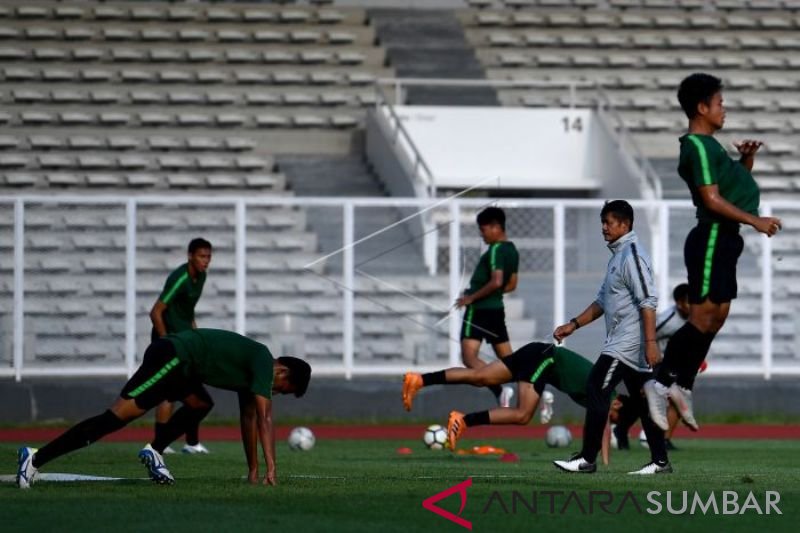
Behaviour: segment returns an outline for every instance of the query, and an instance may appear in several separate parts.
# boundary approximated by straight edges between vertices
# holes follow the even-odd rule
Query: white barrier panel
[[[498,177],[498,182],[485,187],[507,189],[529,188],[546,189],[596,189],[600,187],[600,177],[605,174],[594,154],[599,148],[599,137],[606,134],[598,127],[594,111],[583,109],[531,109],[483,107],[395,106],[395,110],[411,138],[436,179],[436,187],[462,189],[488,177]],[[409,146],[401,139],[399,143],[409,157],[413,159]]]

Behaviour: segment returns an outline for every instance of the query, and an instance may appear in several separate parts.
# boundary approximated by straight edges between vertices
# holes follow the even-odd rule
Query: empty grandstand
[[[449,306],[481,252],[473,215],[494,196],[515,196],[502,204],[511,212],[509,234],[522,252],[523,281],[507,307],[513,343],[549,336],[553,323],[594,290],[605,251],[595,238],[597,206],[610,195],[644,198],[641,227],[660,263],[662,290],[682,278],[682,239],[692,220],[686,189],[676,174],[677,137],[686,127],[674,95],[678,81],[690,70],[711,70],[724,79],[730,117],[721,139],[757,136],[767,142],[754,170],[768,205],[788,229],[771,243],[748,231],[739,298],[723,336],[714,344],[712,371],[766,373],[796,367],[799,256],[796,201],[800,152],[791,137],[798,128],[798,4],[790,1],[532,0],[444,0],[410,8],[387,8],[379,1],[249,3],[118,1],[57,2],[10,0],[0,6],[0,370],[7,375],[129,372],[149,335],[148,311],[188,239],[202,234],[216,248],[198,318],[200,325],[242,330],[284,351],[297,351],[331,374],[392,373],[408,365],[435,366],[453,356],[458,317]],[[441,204],[421,218],[410,215],[465,187],[415,189],[414,179],[437,180],[429,153],[442,145],[422,142],[404,113],[408,105],[537,112],[579,109],[591,116],[616,160],[574,187],[548,176],[529,188],[484,187],[478,198]],[[366,150],[376,138],[368,126],[383,115],[393,126],[381,153]],[[387,140],[406,142],[416,174],[409,174],[396,147]],[[463,86],[403,82],[403,78],[472,80]],[[530,149],[548,150],[546,135]],[[361,239],[390,226],[390,230],[360,243]]]

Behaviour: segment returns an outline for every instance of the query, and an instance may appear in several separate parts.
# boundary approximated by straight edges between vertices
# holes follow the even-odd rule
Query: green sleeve
[[[272,358],[267,352],[259,352],[252,360],[252,381],[250,389],[253,393],[263,396],[272,399],[273,373],[273,363]]]
[[[712,149],[702,139],[695,135],[687,135],[688,145],[685,151],[685,156],[695,185],[699,187],[718,184],[714,171],[713,158],[717,151]]]
[[[183,287],[185,287],[189,277],[187,272],[181,272],[180,270],[176,270],[168,277],[164,287],[159,297],[159,301],[168,305],[170,303]]]
[[[505,273],[509,274],[517,272],[518,266],[518,255],[515,248],[512,244],[502,243],[493,244],[490,250],[489,263],[491,272],[501,270]]]

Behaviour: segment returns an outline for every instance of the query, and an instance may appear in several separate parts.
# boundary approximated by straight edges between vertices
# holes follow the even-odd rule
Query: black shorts
[[[505,322],[505,313],[503,308],[491,309],[476,309],[472,306],[467,306],[462,323],[461,335],[461,339],[469,339],[484,340],[491,345],[495,345],[510,341]]]
[[[689,290],[689,302],[698,305],[708,299],[717,304],[729,302],[737,297],[736,264],[743,250],[743,240],[739,232],[739,224],[701,223],[691,230],[686,239],[684,249],[684,258],[687,269]]]
[[[534,342],[527,344],[506,357],[500,359],[507,366],[513,377],[514,381],[528,382],[532,383],[537,393],[541,396],[546,384],[553,380],[550,379],[554,366],[554,345],[552,344]]]
[[[210,397],[200,381],[187,376],[185,372],[185,364],[177,358],[175,348],[169,340],[159,339],[148,347],[144,354],[142,364],[121,390],[120,397],[127,399],[133,399],[139,408],[148,410],[167,400],[171,401],[182,400],[191,394],[195,394],[202,398]]]

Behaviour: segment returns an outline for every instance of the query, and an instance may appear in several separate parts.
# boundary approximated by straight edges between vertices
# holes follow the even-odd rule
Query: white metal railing
[[[402,154],[402,151],[397,149],[397,144],[401,139],[408,147],[413,156],[413,160],[409,162],[409,171],[415,180],[422,185],[424,190],[429,198],[434,198],[437,194],[435,181],[432,173],[428,165],[397,114],[386,95],[380,83],[375,83],[376,101],[376,111],[380,111],[381,108],[385,108],[389,115],[389,119],[386,125],[392,130],[388,136],[395,150],[398,154]]]
[[[343,289],[341,311],[343,350],[341,361],[314,366],[318,374],[347,376],[374,374],[397,374],[413,364],[401,361],[397,364],[377,364],[359,361],[356,357],[354,286],[356,275],[354,248],[368,238],[353,239],[359,220],[358,210],[368,208],[414,208],[424,213],[435,207],[449,214],[450,221],[460,221],[449,225],[449,297],[452,302],[463,288],[461,219],[465,209],[471,213],[486,205],[486,199],[447,198],[443,199],[388,198],[320,198],[217,196],[128,196],[32,195],[0,196],[0,209],[14,214],[13,309],[13,358],[0,357],[11,363],[0,368],[0,375],[19,379],[32,376],[104,375],[130,375],[136,368],[137,354],[145,347],[136,338],[137,284],[137,210],[144,206],[164,206],[165,212],[173,206],[223,206],[235,210],[234,225],[235,330],[241,332],[247,331],[247,210],[256,206],[281,206],[311,210],[317,208],[340,209],[343,216],[341,252],[344,272],[333,281]],[[27,246],[25,235],[26,208],[31,204],[116,205],[125,210],[125,320],[124,363],[115,366],[84,364],[79,366],[31,364],[24,359],[25,327],[25,255]],[[760,241],[761,313],[760,352],[744,363],[714,364],[711,374],[760,375],[768,379],[774,375],[800,375],[800,364],[793,361],[776,364],[773,357],[773,293],[774,259],[771,240],[762,236]],[[562,324],[566,318],[567,270],[565,255],[567,232],[566,211],[574,209],[586,209],[599,212],[603,200],[497,199],[494,204],[508,209],[523,208],[543,209],[552,213],[553,292],[552,325]],[[652,210],[658,213],[648,235],[660,294],[669,295],[669,277],[683,277],[683,271],[670,272],[669,252],[670,214],[677,211],[687,212],[691,205],[684,201],[631,200],[635,210]],[[449,354],[446,364],[457,365],[460,361],[458,338],[460,318],[456,312],[449,315]],[[800,202],[774,202],[763,203],[763,213],[792,211],[800,214]],[[421,370],[427,370],[443,364],[435,362],[416,367]],[[592,260],[603,264],[608,259],[605,255]]]

